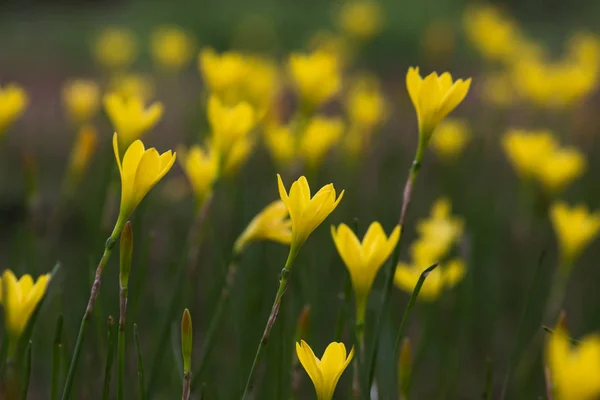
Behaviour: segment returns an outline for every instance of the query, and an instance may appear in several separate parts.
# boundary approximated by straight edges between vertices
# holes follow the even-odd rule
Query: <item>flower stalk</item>
[[[125,364],[125,334],[128,294],[128,285],[132,259],[133,247],[133,233],[131,224],[128,220],[121,234],[120,241],[120,268],[119,283],[120,289],[119,294],[120,314],[119,321],[118,344],[118,383],[117,400],[124,400]]]

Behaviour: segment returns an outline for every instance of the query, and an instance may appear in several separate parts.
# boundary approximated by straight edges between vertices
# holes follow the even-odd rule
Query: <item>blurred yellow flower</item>
[[[431,139],[431,143],[434,150],[443,160],[448,161],[455,160],[462,152],[470,137],[470,131],[469,126],[466,120],[448,119],[439,124],[435,132]]]
[[[170,150],[160,155],[155,148],[145,149],[144,144],[139,140],[134,141],[127,149],[122,159],[119,150],[119,140],[116,132],[113,137],[113,148],[121,178],[121,199],[119,217],[117,225],[125,223],[137,206],[145,196],[160,179],[169,171],[176,159],[176,153],[172,153]]]
[[[433,258],[433,261],[437,261],[446,254],[455,243],[459,240],[462,235],[464,227],[464,221],[460,218],[451,215],[451,202],[446,198],[440,198],[433,204],[430,217],[417,223],[416,228],[424,243],[428,243],[430,252],[433,244],[439,251],[429,256]],[[413,251],[413,258],[418,258],[414,253]]]
[[[296,148],[296,139],[289,126],[285,126],[276,124],[268,124],[265,128],[264,134],[266,147],[277,165],[283,167],[290,165],[295,160],[297,151]]]
[[[446,72],[439,76],[434,72],[427,76],[423,79],[419,73],[419,69],[410,67],[406,77],[406,83],[409,95],[417,113],[419,128],[420,142],[422,146],[426,146],[434,130],[441,121],[462,102],[468,92],[471,82],[470,78],[465,81],[461,79],[453,81],[451,74]]]
[[[362,129],[371,130],[375,129],[384,120],[386,112],[386,102],[381,92],[379,83],[375,77],[369,76],[360,76],[351,85],[346,98],[346,107],[350,121],[354,125]]]
[[[83,125],[79,130],[71,152],[67,173],[71,184],[77,184],[85,173],[97,148],[98,136],[96,129],[90,125]]]
[[[1,134],[22,115],[29,102],[26,92],[19,86],[15,84],[7,84],[4,88],[0,88],[0,134]]]
[[[380,3],[372,0],[353,0],[344,3],[341,8],[338,16],[340,28],[348,35],[359,39],[366,40],[371,38],[380,32],[383,24],[383,11]]]
[[[356,324],[363,324],[369,294],[373,283],[378,272],[395,248],[400,236],[400,229],[397,225],[388,238],[379,222],[373,222],[369,227],[361,243],[354,232],[346,224],[340,224],[338,228],[331,226],[331,233],[336,247],[349,272],[354,290],[356,303]]]
[[[576,32],[569,40],[567,46],[568,53],[567,57],[573,60],[576,64],[596,67],[600,62],[600,37],[594,34],[586,32]]]
[[[209,124],[211,125],[212,143],[221,155],[227,155],[234,145],[236,141],[245,137],[254,126],[256,122],[254,110],[250,104],[243,102],[237,104],[231,107],[226,105],[217,97],[213,95],[209,98],[207,111]]]
[[[299,149],[300,154],[306,162],[310,169],[318,167],[328,152],[341,138],[344,129],[344,125],[342,120],[338,118],[332,118],[317,116],[311,119],[305,129],[300,138]]]
[[[546,346],[546,354],[547,364],[550,371],[550,378],[553,388],[553,392],[557,400],[594,400],[600,396],[600,358],[600,336],[596,334],[586,336],[577,344],[572,344],[565,329],[559,325],[549,337]]]
[[[280,200],[276,200],[264,208],[260,213],[255,216],[235,242],[234,252],[239,255],[250,242],[262,240],[269,240],[285,244],[290,244],[292,235],[291,228],[291,220],[288,218],[289,214],[286,205]]]
[[[318,400],[332,400],[336,386],[342,374],[353,358],[354,352],[354,347],[347,356],[346,348],[343,343],[335,342],[330,343],[326,349],[321,359],[317,358],[308,344],[303,339],[300,343],[296,343],[296,351],[298,359],[311,379],[315,388]]]
[[[63,88],[62,97],[63,103],[68,114],[72,121],[78,125],[88,123],[92,120],[98,111],[100,104],[100,89],[97,83],[91,80],[81,79],[78,79],[67,82]]]
[[[246,57],[239,53],[235,52],[225,52],[219,55],[213,50],[209,48],[205,48],[200,52],[199,59],[199,67],[205,83],[211,92],[215,93],[227,100],[233,93],[239,91],[249,71],[249,66]]]
[[[585,156],[581,152],[574,148],[560,148],[553,152],[540,167],[538,171],[538,178],[546,189],[553,193],[559,192],[568,184],[583,174],[586,164]]]
[[[29,274],[25,274],[18,280],[12,271],[8,269],[3,272],[0,281],[0,302],[4,309],[5,328],[11,345],[14,346],[17,340],[25,329],[30,318],[38,305],[43,298],[50,278],[50,274],[40,275],[35,282]]]
[[[254,147],[255,138],[246,136],[239,139],[234,142],[226,156],[223,166],[223,175],[226,177],[230,177],[236,175],[239,170],[247,161]]]
[[[466,273],[466,269],[463,260],[455,259],[444,263],[429,273],[419,293],[419,299],[426,301],[435,301],[444,290],[450,289],[460,282]],[[423,270],[431,266],[435,261],[427,265],[423,264],[409,265],[402,262],[398,264],[395,275],[394,280],[395,285],[410,295],[415,287]]]
[[[145,102],[151,99],[155,90],[153,81],[151,77],[146,75],[131,73],[129,74],[122,74],[114,76],[109,83],[110,91],[115,93],[126,99],[133,98],[138,98]]]
[[[316,53],[325,53],[330,55],[337,60],[338,66],[340,69],[350,64],[356,55],[356,46],[352,46],[347,37],[338,33],[325,30],[319,30],[312,35],[308,43],[308,49]]]
[[[294,53],[290,55],[288,65],[291,78],[294,85],[305,107],[311,109],[320,105],[330,100],[337,95],[341,88],[341,82],[342,78],[337,58],[334,54],[317,51],[309,54],[304,54]]]
[[[96,39],[94,50],[95,57],[97,61],[102,67],[113,70],[125,69],[133,63],[138,53],[138,48],[135,36],[130,30],[123,28],[105,28]]]
[[[527,131],[519,129],[511,129],[502,137],[502,144],[505,152],[516,172],[524,179],[528,179],[536,176],[540,167],[548,157],[549,155],[553,153],[558,146],[550,131],[543,130],[535,131]]]
[[[191,185],[195,196],[198,210],[212,192],[214,184],[218,177],[219,173],[219,158],[216,152],[209,146],[205,149],[194,144],[187,152],[180,148],[180,164]]]
[[[301,176],[298,180],[293,183],[288,194],[285,188],[280,175],[278,173],[278,188],[281,199],[285,204],[288,210],[292,224],[292,237],[290,254],[297,252],[308,237],[324,220],[337,206],[343,197],[344,191],[342,191],[336,200],[336,192],[332,183],[322,187],[311,199],[311,194],[309,185],[305,177]]]
[[[591,213],[585,205],[578,205],[570,208],[565,202],[557,202],[551,206],[550,213],[551,221],[557,238],[561,260],[561,268],[570,269],[574,261],[593,240],[597,237],[600,230],[600,212]]]
[[[266,58],[257,56],[248,56],[248,72],[245,77],[243,87],[244,92],[242,96],[255,106],[260,117],[264,116],[273,105],[280,89],[280,72],[276,63]]]
[[[160,67],[166,70],[175,71],[179,70],[188,65],[192,58],[195,48],[194,38],[182,28],[175,26],[161,26],[154,31],[151,37],[150,50],[155,63]]]
[[[104,107],[115,131],[119,133],[120,144],[124,150],[135,140],[145,133],[158,123],[163,113],[163,104],[157,101],[145,109],[142,99],[136,97],[126,98],[114,93],[108,93],[103,97]]]

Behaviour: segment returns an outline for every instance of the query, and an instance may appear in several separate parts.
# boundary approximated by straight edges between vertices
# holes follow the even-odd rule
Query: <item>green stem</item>
[[[286,289],[289,276],[293,262],[298,251],[291,246],[286,263],[281,272],[280,281],[276,296],[262,336],[260,341],[248,376],[246,385],[241,399],[244,400],[246,399],[252,387],[253,382],[252,381],[254,371],[260,359],[263,350],[267,343],[273,326],[277,318],[279,310],[281,305],[281,301]]]
[[[117,389],[118,387],[117,396],[117,400],[123,400],[124,398],[125,365],[125,336],[126,316],[127,304],[128,288],[122,286],[120,289],[120,317],[119,322],[118,345],[118,364]]]
[[[101,279],[103,271],[110,257],[115,244],[118,239],[125,222],[119,219],[116,224],[111,235],[106,242],[104,252],[97,267],[95,277],[86,309],[82,318],[79,331],[77,337],[74,351],[69,368],[62,396],[62,400],[69,400],[74,378],[88,322],[93,313],[95,301],[98,295],[101,284]]]
[[[107,348],[106,361],[105,370],[103,390],[102,399],[107,400],[110,398],[110,388],[112,372],[112,368],[114,356],[114,329],[115,321],[110,315],[108,319]]]
[[[62,315],[59,315],[56,326],[53,349],[52,362],[51,388],[50,399],[55,400],[58,398],[59,394],[58,388],[60,375],[60,371],[63,351],[62,346],[62,339],[63,317]]]
[[[489,357],[486,361],[485,387],[483,397],[484,400],[492,400],[493,388],[493,384],[494,366],[493,362]]]
[[[560,265],[553,278],[552,284],[549,296],[546,304],[546,308],[544,314],[544,323],[551,324],[555,323],[563,303],[565,296],[568,280],[570,268],[566,268]]]
[[[25,367],[23,383],[21,399],[23,400],[27,400],[28,391],[31,372],[32,356],[32,342],[29,340],[29,344],[26,349],[25,356]]]
[[[145,384],[144,379],[144,372],[143,361],[139,339],[139,330],[137,324],[134,324],[134,339],[137,356],[138,383],[139,395],[139,400],[146,400]]]
[[[352,290],[352,285],[351,280],[347,272],[344,277],[344,291],[339,294],[340,305],[340,309],[338,315],[336,326],[335,335],[335,340],[339,342],[342,340],[343,330],[344,332],[345,319],[348,307],[348,299],[350,298]]]

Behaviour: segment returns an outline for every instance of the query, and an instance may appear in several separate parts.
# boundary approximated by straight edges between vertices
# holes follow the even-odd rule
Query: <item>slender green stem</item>
[[[112,373],[112,368],[114,356],[114,329],[115,321],[110,315],[108,319],[107,347],[106,362],[105,369],[103,390],[102,399],[107,400],[110,398],[110,388]]]
[[[260,341],[249,373],[244,391],[241,398],[242,400],[246,399],[252,387],[254,371],[260,359],[263,350],[267,343],[273,326],[277,318],[281,304],[282,298],[286,290],[290,272],[294,260],[298,251],[291,246],[286,263],[281,272],[280,281],[273,305],[262,336]]]
[[[183,383],[182,396],[182,400],[189,400],[190,396],[191,384],[192,377],[191,376],[191,372],[187,371],[188,372],[184,373]]]
[[[125,365],[125,333],[126,319],[127,301],[128,291],[127,287],[120,287],[120,317],[119,321],[118,344],[118,362],[117,391],[117,400],[124,400]]]
[[[486,361],[485,387],[484,389],[483,398],[485,400],[491,400],[493,392],[493,386],[494,366],[493,362],[489,357]]]
[[[344,278],[344,287],[343,291],[339,295],[340,305],[340,309],[338,313],[337,321],[336,325],[335,336],[334,336],[336,341],[341,341],[344,329],[345,321],[348,305],[348,301],[351,295],[352,291],[352,285],[351,280],[348,273],[345,273]]]
[[[139,338],[139,330],[137,324],[134,324],[134,339],[137,356],[138,385],[139,395],[139,400],[146,400],[145,384],[144,379],[144,372],[143,361],[140,343]]]
[[[86,309],[82,318],[79,331],[77,337],[73,354],[69,368],[62,396],[62,400],[69,400],[75,374],[88,322],[93,313],[95,302],[98,295],[101,284],[102,273],[108,262],[115,244],[118,239],[125,222],[119,219],[117,222],[111,235],[106,242],[104,251],[96,270],[95,279],[92,285],[90,296]]]
[[[23,400],[27,400],[29,384],[30,377],[31,373],[32,355],[32,342],[29,340],[29,344],[26,349],[25,356],[25,368],[23,382],[21,398]]]
[[[50,396],[51,400],[56,400],[59,395],[59,383],[63,349],[62,340],[63,316],[59,315],[57,321],[54,339],[52,361],[51,389]]]

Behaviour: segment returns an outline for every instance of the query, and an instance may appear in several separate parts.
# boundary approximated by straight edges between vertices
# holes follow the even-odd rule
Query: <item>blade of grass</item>
[[[62,356],[63,349],[62,342],[63,316],[60,314],[57,320],[55,333],[53,345],[52,366],[51,385],[51,391],[50,396],[51,400],[55,400],[58,399],[59,393],[59,385]]]
[[[115,321],[111,316],[108,317],[107,336],[107,349],[105,371],[104,380],[102,400],[108,400],[110,397],[110,388],[112,373],[112,368],[114,357],[114,350],[115,344],[114,337]]]
[[[484,386],[483,400],[492,400],[493,388],[494,365],[492,359],[487,357],[486,364],[485,387]]]
[[[133,328],[134,326],[134,337],[135,345],[137,356],[137,366],[139,398],[141,400],[145,400],[146,398],[144,376],[144,372],[143,361],[140,343],[139,338],[139,332],[138,325],[134,323]]]
[[[29,386],[29,382],[31,373],[32,355],[32,343],[30,340],[25,352],[25,366],[22,391],[21,400],[27,400]]]

